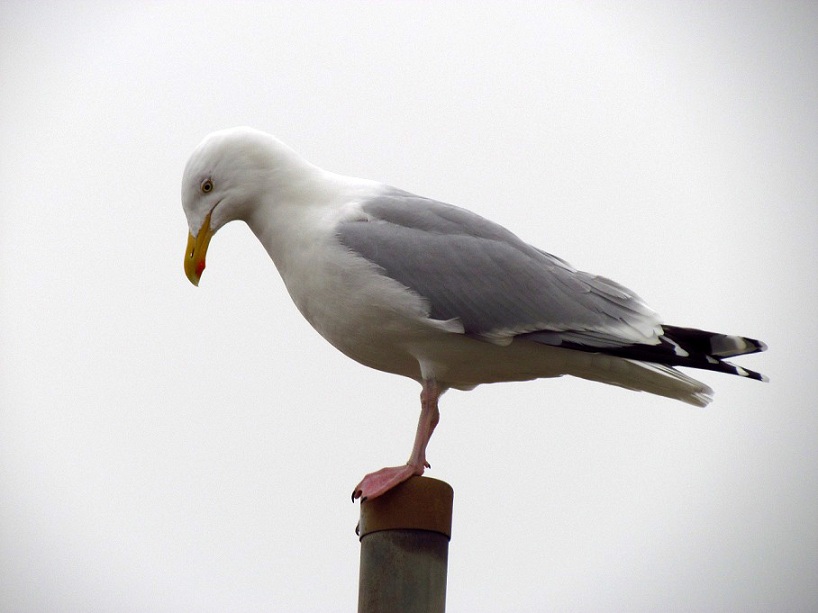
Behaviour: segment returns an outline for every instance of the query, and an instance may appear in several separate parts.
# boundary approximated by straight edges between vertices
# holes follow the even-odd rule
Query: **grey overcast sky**
[[[359,511],[348,495],[363,473],[406,459],[418,413],[417,383],[366,369],[338,353],[302,320],[261,245],[241,223],[225,227],[214,239],[200,288],[191,287],[181,269],[187,229],[179,198],[182,167],[201,137],[216,129],[246,124],[275,134],[310,160],[332,171],[371,178],[474,210],[582,269],[612,277],[641,294],[670,323],[759,337],[771,350],[740,362],[771,377],[769,385],[711,373],[696,373],[717,391],[708,409],[573,379],[497,385],[447,394],[429,453],[431,476],[451,482],[456,493],[449,573],[449,611],[805,611],[818,609],[818,379],[813,362],[818,331],[818,5],[814,2],[546,2],[542,3],[206,2],[25,2],[0,4],[0,598],[0,610],[19,613],[349,611],[356,607],[359,546],[353,531]]]

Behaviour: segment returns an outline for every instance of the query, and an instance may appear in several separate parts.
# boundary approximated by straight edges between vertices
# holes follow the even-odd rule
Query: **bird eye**
[[[206,179],[201,185],[201,191],[204,193],[208,193],[212,191],[214,186],[212,180],[210,179]]]

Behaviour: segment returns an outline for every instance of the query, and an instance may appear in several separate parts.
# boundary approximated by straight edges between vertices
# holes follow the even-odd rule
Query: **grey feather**
[[[569,332],[572,338],[583,338],[592,346],[654,342],[660,332],[658,317],[634,293],[613,281],[576,270],[564,261],[526,243],[506,229],[467,210],[390,188],[385,194],[361,205],[366,218],[341,223],[337,229],[337,237],[343,245],[380,267],[384,273],[425,298],[430,306],[432,318],[444,320],[456,318],[461,321],[467,334],[498,342],[522,333],[540,331],[559,333]]]

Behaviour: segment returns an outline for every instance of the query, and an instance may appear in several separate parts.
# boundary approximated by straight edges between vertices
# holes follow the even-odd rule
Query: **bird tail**
[[[666,366],[680,366],[726,373],[766,382],[768,378],[757,372],[732,364],[724,359],[763,351],[768,348],[764,343],[755,339],[739,336],[729,335],[690,328],[666,325],[662,325],[663,333],[654,344],[633,343],[629,344],[613,344],[609,342],[601,346],[592,336],[585,340],[581,334],[573,334],[570,339],[562,338],[560,333],[547,333],[535,332],[524,335],[531,340],[584,352],[599,353],[641,362],[646,362]]]
[[[663,335],[659,337],[659,343],[655,345],[636,344],[603,350],[611,355],[669,366],[682,366],[725,373],[744,377],[760,381],[768,381],[767,377],[759,373],[728,362],[724,359],[763,351],[768,348],[763,342],[750,338],[676,326],[662,325]]]
[[[582,378],[616,386],[635,391],[643,391],[688,403],[700,407],[708,405],[713,400],[713,390],[705,384],[667,365],[622,358],[602,353],[573,352],[569,374]]]
[[[537,332],[521,335],[529,340],[572,350],[570,374],[583,378],[680,400],[698,406],[705,406],[712,400],[713,392],[708,386],[676,370],[675,365],[725,373],[762,381],[768,380],[763,374],[730,363],[724,359],[767,350],[764,343],[754,339],[705,331],[691,328],[663,325],[663,333],[654,344],[631,343],[618,345],[608,342],[600,345],[595,337],[574,333],[570,335],[551,332]]]

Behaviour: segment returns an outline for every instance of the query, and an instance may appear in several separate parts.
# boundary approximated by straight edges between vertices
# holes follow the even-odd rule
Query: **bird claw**
[[[352,494],[352,502],[360,498],[361,502],[375,498],[383,494],[413,476],[419,476],[423,474],[425,467],[430,467],[425,461],[423,466],[417,466],[409,464],[397,467],[387,467],[366,475],[355,488]]]

